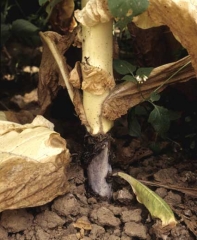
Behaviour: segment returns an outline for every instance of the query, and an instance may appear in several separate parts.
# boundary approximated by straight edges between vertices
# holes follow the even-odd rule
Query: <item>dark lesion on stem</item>
[[[105,134],[104,135],[100,134],[95,136],[87,135],[85,138],[85,151],[83,155],[83,160],[85,164],[85,169],[87,177],[89,190],[93,191],[93,193],[100,196],[100,197],[110,199],[112,195],[112,188],[111,183],[109,183],[107,179],[110,174],[111,176],[112,169],[110,163],[110,159],[111,155],[110,148],[111,137],[109,135]]]

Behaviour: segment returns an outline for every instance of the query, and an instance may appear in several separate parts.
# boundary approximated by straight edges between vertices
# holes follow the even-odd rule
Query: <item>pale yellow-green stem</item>
[[[92,27],[88,27],[82,26],[82,62],[86,62],[91,65],[100,68],[113,75],[112,68],[112,53],[113,55],[112,48],[113,50],[112,43],[113,42],[112,31],[113,24],[112,20],[106,23],[99,23]],[[102,103],[109,94],[109,89],[100,95],[93,94],[87,91],[83,91],[83,104],[87,120],[90,126],[91,127],[86,129],[93,135],[98,134],[103,134],[109,131],[113,125],[113,122],[101,116]],[[89,0],[82,0],[82,6],[86,6],[85,5]]]

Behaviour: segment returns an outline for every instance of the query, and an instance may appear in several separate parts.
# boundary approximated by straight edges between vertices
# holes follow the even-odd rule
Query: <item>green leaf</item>
[[[129,81],[132,82],[136,84],[137,82],[136,78],[130,75],[125,75],[121,80]]]
[[[161,135],[165,134],[169,129],[171,120],[175,120],[179,118],[181,116],[177,113],[160,106],[158,106],[154,104],[154,108],[150,114],[148,120],[148,121],[154,128],[156,132]]]
[[[149,148],[153,151],[154,154],[160,154],[162,149],[161,147],[161,143],[157,142],[152,142],[149,144]]]
[[[44,5],[46,2],[49,2],[49,0],[40,0],[38,1],[40,6]]]
[[[136,117],[135,110],[135,108],[131,108],[128,112],[128,131],[130,136],[135,137],[141,137],[141,127]]]
[[[133,118],[129,120],[129,126],[128,131],[129,129],[129,135],[133,137],[141,137],[141,127],[136,117],[134,116]]]
[[[158,195],[143,184],[134,178],[130,176],[127,174],[120,172],[117,173],[113,175],[117,175],[126,180],[131,186],[133,190],[133,191],[136,195],[137,199],[140,203],[144,204],[149,211],[152,217],[161,219],[162,223],[162,227],[169,225],[172,227],[176,225],[176,221],[173,213],[171,209],[167,203],[160,197]]]
[[[146,10],[148,8],[149,2],[148,0],[108,0],[108,6],[110,11],[114,18],[115,17],[136,16],[140,14]]]
[[[195,149],[196,142],[194,141],[193,140],[190,144],[190,149],[193,149],[191,150]]]
[[[113,61],[113,66],[116,71],[117,72],[123,75],[125,75],[129,73],[133,73],[136,69],[136,67],[128,62],[124,60],[121,60],[117,59]]]
[[[117,19],[116,18],[117,22],[116,21],[115,26],[121,30],[125,30],[125,28],[132,20],[132,18],[130,17],[123,17],[125,18]],[[130,36],[129,37],[130,39]]]
[[[1,11],[1,25],[5,23],[6,19],[6,17]]]
[[[143,106],[138,105],[138,106],[135,107],[135,114],[141,116],[147,116],[147,111],[145,107]]]
[[[158,101],[160,98],[160,94],[159,94],[155,92],[151,93],[150,97],[150,101],[153,102]]]
[[[36,47],[40,45],[41,43],[40,38],[38,34],[39,28],[30,22],[26,20],[22,19],[17,19],[17,20],[13,22],[12,27],[12,34],[25,44],[26,44],[32,47]]]
[[[153,67],[149,67],[147,68],[139,68],[136,73],[136,75],[139,75],[141,77],[145,76],[149,77],[150,74],[154,68]]]
[[[130,22],[131,22],[133,17],[138,15],[145,11],[148,8],[149,2],[148,0],[108,0],[108,4],[110,12],[111,12],[112,16],[118,20],[118,27],[123,28]]]
[[[30,34],[34,33],[39,30],[39,28],[30,22],[26,20],[22,19],[19,19],[15,20],[12,24],[12,29],[13,33],[16,33],[17,35],[24,34]]]
[[[11,25],[9,24],[1,24],[1,45],[3,46],[10,37],[11,35],[10,28],[11,30]]]

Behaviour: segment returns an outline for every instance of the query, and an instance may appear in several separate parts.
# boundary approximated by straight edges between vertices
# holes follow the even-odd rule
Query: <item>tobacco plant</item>
[[[108,133],[113,126],[114,120],[127,112],[128,109],[148,97],[150,93],[161,85],[158,92],[164,89],[164,85],[188,79],[195,75],[189,57],[179,60],[178,62],[169,64],[153,69],[150,75],[151,84],[143,83],[139,90],[135,83],[131,82],[116,86],[113,74],[112,61],[113,57],[113,34],[114,26],[123,29],[128,22],[134,21],[139,25],[145,22],[143,13],[145,10],[145,19],[148,19],[146,27],[162,25],[169,20],[164,17],[158,22],[147,18],[151,15],[150,8],[154,15],[157,7],[157,1],[152,0],[149,7],[149,0],[81,0],[81,6],[82,10],[75,10],[74,15],[78,23],[82,28],[81,32],[74,22],[72,22],[72,27],[68,30],[73,33],[71,37],[52,34],[48,32],[40,34],[43,42],[49,49],[55,60],[59,70],[55,72],[61,77],[59,81],[63,78],[70,97],[75,107],[76,112],[82,123],[86,128],[88,134],[87,141],[87,147],[90,147],[89,154],[85,155],[88,161],[87,172],[89,183],[94,192],[103,197],[109,198],[112,195],[111,186],[106,180],[108,173],[112,171],[109,163],[110,153],[110,137]],[[75,33],[78,37],[78,42],[81,41],[82,47],[82,58],[80,62],[76,62],[75,66],[70,73],[64,59],[63,54],[73,41]],[[132,71],[129,71],[130,75],[126,75],[123,80],[127,80],[131,78],[135,81],[144,81],[148,79],[148,74],[144,74],[144,71],[132,69]],[[177,27],[173,25],[172,28],[178,35],[176,37],[183,41],[182,35],[175,31]],[[46,78],[40,73],[40,83],[44,82]],[[156,111],[158,110],[152,97],[151,103]],[[41,72],[43,71],[47,57],[42,62]],[[170,0],[173,6],[174,11],[177,7],[174,0]],[[153,123],[155,119],[150,114],[149,121]],[[167,79],[171,76],[168,82],[161,83],[162,79]],[[119,64],[120,70],[125,68],[124,64]],[[165,9],[165,4],[161,3],[160,9]],[[66,0],[69,6],[74,1],[70,0]],[[192,62],[194,62],[195,54],[192,54]],[[40,99],[44,102],[44,98],[40,94]],[[187,46],[192,47],[186,42],[182,42]],[[51,69],[55,67],[51,61]],[[66,46],[61,46],[64,41]],[[127,63],[127,70],[130,67]],[[176,71],[176,76],[172,75]],[[150,14],[147,16],[147,10]],[[180,71],[176,69],[184,70],[186,71]],[[160,112],[164,110],[160,108]],[[159,76],[160,72],[162,76]]]

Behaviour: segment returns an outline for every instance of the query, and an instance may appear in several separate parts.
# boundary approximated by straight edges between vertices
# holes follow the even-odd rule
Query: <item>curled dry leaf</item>
[[[68,190],[68,184],[66,175],[67,169],[70,159],[70,155],[68,150],[66,147],[66,141],[57,133],[53,131],[53,124],[41,116],[37,116],[32,123],[23,125],[3,120],[0,120],[0,182],[0,212],[7,209],[14,209],[42,205],[50,201],[59,195],[66,193]]]
[[[78,116],[81,121],[81,123],[87,127],[88,128],[90,127],[88,122],[86,116],[84,109],[82,100],[82,96],[79,90],[78,89],[74,89],[74,94],[73,103],[75,107],[75,110]]]
[[[105,91],[110,90],[115,86],[114,78],[107,72],[104,70],[100,68],[96,67],[86,64],[81,64],[82,75],[83,79],[82,85],[82,89],[95,95],[102,95]]]
[[[141,85],[139,91],[138,85],[132,82],[126,82],[122,84],[117,85],[106,99],[103,104],[102,115],[111,120],[114,120],[127,113],[128,109],[138,104],[148,97],[157,87],[162,86],[162,87],[156,91],[158,92],[162,91],[167,85],[172,84],[178,82],[182,82],[187,81],[195,77],[195,72],[190,62],[190,57],[186,57],[176,62],[167,64],[158,67],[153,69],[147,81]],[[180,72],[179,70],[185,65],[185,67]],[[169,81],[165,82],[168,78],[169,78]],[[176,73],[178,74],[173,74]]]
[[[80,48],[82,47],[82,27],[79,25],[77,29],[77,32],[74,40],[72,45],[75,47]]]
[[[69,75],[69,81],[72,85],[75,88],[79,89],[81,88],[82,76],[80,63],[78,60],[75,64],[75,66],[71,71]]]
[[[77,219],[78,220],[74,223],[73,224],[74,227],[77,228],[87,230],[91,230],[92,228],[91,224],[87,217],[85,216],[82,217]]]
[[[191,57],[192,64],[194,68],[197,76],[197,40],[196,42],[197,36],[197,2],[193,0],[165,0],[167,1],[159,0],[151,0],[147,11],[133,19],[136,25],[142,28],[149,28],[154,26],[167,25],[175,36],[187,50]]]
[[[111,18],[112,20],[112,17],[108,8],[107,0],[89,0],[86,5],[82,10],[76,10],[75,12],[75,16],[78,22],[79,22],[83,25],[89,27],[91,27],[99,23],[102,23],[110,21]]]
[[[65,33],[69,31],[72,32],[72,31],[77,25],[77,24],[73,16],[75,4],[74,5],[74,0],[61,0],[61,1],[57,3],[53,9],[51,14],[50,19],[49,19],[53,29],[58,32],[63,33]]]
[[[41,38],[43,42],[43,52],[42,57],[39,74],[38,95],[39,102],[41,106],[41,113],[43,114],[48,106],[55,97],[56,96],[60,86],[67,87],[69,93],[72,95],[72,90],[68,83],[69,74],[65,59],[63,55],[71,45],[74,39],[76,33],[75,32],[62,36],[59,34],[54,32],[48,31],[49,32],[40,33]]]

